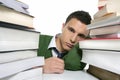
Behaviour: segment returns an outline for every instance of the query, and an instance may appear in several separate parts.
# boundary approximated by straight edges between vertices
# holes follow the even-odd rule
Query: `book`
[[[43,67],[38,67],[40,68],[37,68],[33,69],[35,68],[32,69],[19,72],[13,75],[8,76],[0,79],[1,80],[43,80]]]
[[[0,21],[6,22],[19,25],[25,26],[30,28],[34,28],[33,25],[33,20],[34,16],[27,14],[22,13],[17,11],[5,6],[0,4]]]
[[[88,68],[87,72],[100,79],[101,80],[120,80],[120,75],[112,72],[105,69],[100,68],[92,65],[89,65],[89,70]]]
[[[91,20],[91,23],[93,23],[107,19],[112,18],[118,16],[115,12],[114,13],[110,13],[104,16]]]
[[[8,51],[17,50],[33,49],[38,49],[39,39],[40,32],[28,29],[25,29],[21,26],[16,25],[12,24],[11,24],[0,22],[0,52]]]
[[[43,79],[42,75],[43,71],[42,73],[42,67],[37,68],[33,69],[32,69],[20,72],[14,75],[7,78],[8,79],[5,78],[1,80],[6,80],[4,79],[9,80],[42,80]],[[38,78],[39,77],[39,79],[35,79]]]
[[[114,17],[103,20],[93,23],[90,24],[86,27],[89,29],[97,28],[101,27],[105,27],[113,25],[120,24],[120,16],[115,16],[117,17]]]
[[[108,0],[98,0],[98,10],[102,9],[106,4],[107,4]]]
[[[28,5],[20,1],[16,0],[0,0],[0,3],[5,6],[20,12],[27,14],[29,14],[27,10],[29,7]]]
[[[0,53],[0,64],[5,63],[16,61],[25,59],[30,58],[36,57],[37,55],[37,50],[22,50],[18,51],[14,51],[8,52]]]
[[[120,51],[120,38],[104,39],[106,38],[95,38],[93,39],[92,37],[92,39],[81,41],[79,43],[80,48],[83,49],[88,49],[97,50],[95,49],[100,50],[105,50],[108,51],[106,50],[111,51]]]
[[[94,66],[104,69],[109,71],[120,75],[120,67],[119,69],[120,65],[120,61],[119,63],[120,57],[120,51],[109,51],[99,50],[95,50],[83,49],[83,53],[82,62],[87,63]],[[119,48],[120,50],[120,47]]]
[[[28,70],[35,67],[43,66],[44,64],[44,57],[33,57],[35,58],[31,58],[17,61],[7,63],[3,64],[0,64],[0,79],[3,78],[8,77],[6,76],[10,76],[25,70]]]
[[[22,71],[13,75],[8,76],[4,78],[1,78],[0,80],[42,80],[43,78],[43,68],[41,67],[37,68],[28,70]]]
[[[120,4],[120,0],[108,0],[105,6],[102,7],[104,8],[102,8],[96,12],[93,16],[95,19],[106,15],[111,13],[116,12],[116,14],[120,15],[120,10],[119,6],[120,8],[119,2]]]
[[[120,31],[120,24],[114,24],[116,25],[105,26],[96,28],[90,29],[90,33],[89,34],[90,36],[99,35],[103,35],[112,34],[119,33]]]
[[[97,35],[94,35],[90,37],[93,38],[100,39],[98,38],[104,39],[102,38],[107,39],[109,39],[120,38],[120,32],[116,33],[108,34]]]

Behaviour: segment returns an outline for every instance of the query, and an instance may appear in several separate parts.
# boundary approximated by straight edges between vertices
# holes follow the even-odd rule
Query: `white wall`
[[[36,30],[41,32],[43,34],[48,34],[53,35],[59,32],[61,32],[62,22],[63,24],[65,20],[68,15],[72,12],[76,10],[84,10],[90,13],[91,16],[95,15],[93,14],[97,12],[97,8],[98,0],[19,0],[29,5],[29,10],[27,11],[31,12],[29,13],[35,17],[34,20],[34,26]]]

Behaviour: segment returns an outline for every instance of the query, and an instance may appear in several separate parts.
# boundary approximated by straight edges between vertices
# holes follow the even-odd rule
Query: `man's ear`
[[[65,24],[64,22],[62,25],[62,28],[64,28]]]
[[[65,23],[63,23],[62,26],[62,32],[64,27],[65,27]]]

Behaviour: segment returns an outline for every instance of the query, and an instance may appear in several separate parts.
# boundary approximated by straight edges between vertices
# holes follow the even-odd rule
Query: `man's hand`
[[[63,73],[64,71],[64,61],[62,59],[55,57],[51,57],[46,59],[45,60],[45,65],[43,67],[43,72],[46,73]]]

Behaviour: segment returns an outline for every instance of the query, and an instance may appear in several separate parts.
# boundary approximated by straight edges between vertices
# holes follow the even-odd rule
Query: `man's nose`
[[[73,43],[75,43],[77,38],[77,35],[76,34],[72,36],[71,41]]]

